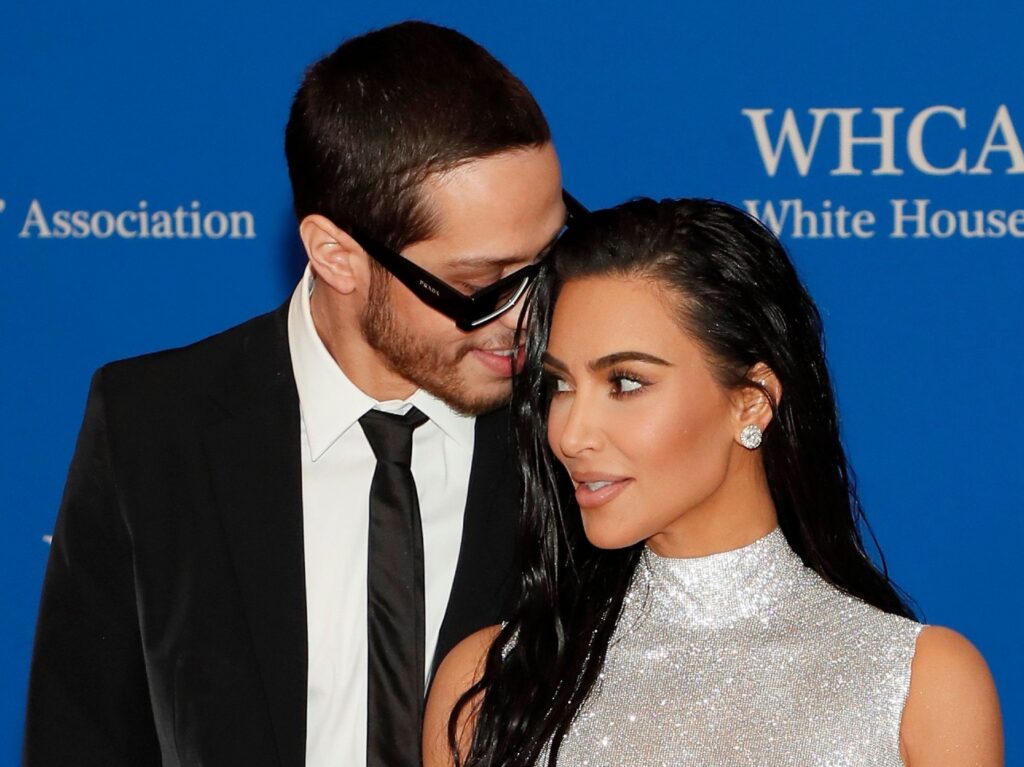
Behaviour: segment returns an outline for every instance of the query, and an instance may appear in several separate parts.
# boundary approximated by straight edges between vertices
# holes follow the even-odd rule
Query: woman
[[[839,437],[834,399],[823,353],[819,315],[777,239],[744,212],[716,201],[635,201],[590,216],[562,237],[533,293],[525,370],[516,386],[524,487],[522,598],[509,622],[469,636],[441,665],[428,702],[424,739],[425,764],[436,765],[864,765],[997,765],[1003,762],[998,703],[985,662],[967,641],[948,629],[921,626],[887,576],[866,556],[858,526],[861,516]]]

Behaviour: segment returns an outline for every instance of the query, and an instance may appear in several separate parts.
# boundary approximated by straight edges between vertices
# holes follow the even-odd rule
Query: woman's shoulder
[[[790,619],[796,628],[810,633],[832,650],[841,650],[865,663],[869,658],[879,674],[890,676],[895,668],[903,670],[901,697],[905,696],[910,674],[910,667],[919,635],[925,626],[913,618],[890,612],[844,590],[810,568],[806,568],[801,575],[805,579],[807,597],[790,614]]]
[[[452,764],[448,740],[448,724],[451,714],[459,700],[481,678],[488,652],[501,630],[502,625],[494,625],[478,630],[461,641],[449,652],[438,668],[432,681],[425,711],[423,740],[424,762],[425,767],[444,766]],[[465,750],[471,741],[473,721],[472,706],[467,706],[460,716],[458,729],[460,743]]]
[[[970,764],[982,767],[1003,765],[1003,751],[999,703],[992,676],[982,655],[964,636],[950,629],[937,626],[926,626],[919,633],[911,668],[911,680],[901,724],[901,749],[907,767]]]
[[[479,630],[468,636],[455,645],[439,666],[431,687],[431,692],[439,686],[460,688],[460,695],[480,678],[488,651],[502,629],[502,625],[496,624]]]

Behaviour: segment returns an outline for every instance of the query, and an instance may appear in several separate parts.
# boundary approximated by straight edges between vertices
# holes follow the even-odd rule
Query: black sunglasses
[[[503,278],[468,295],[458,290],[385,245],[359,232],[350,232],[350,236],[377,262],[426,304],[453,320],[461,331],[468,332],[487,324],[512,309],[525,293],[540,268],[540,260],[515,271]],[[562,195],[567,212],[565,227],[569,226],[574,220],[587,213],[587,209],[563,189]]]

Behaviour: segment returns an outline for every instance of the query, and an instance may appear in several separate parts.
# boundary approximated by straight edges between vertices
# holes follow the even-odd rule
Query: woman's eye
[[[629,377],[621,376],[615,376],[612,380],[615,395],[624,395],[636,392],[643,388],[644,382]]]
[[[561,378],[548,375],[546,377],[545,386],[546,392],[549,397],[553,397],[571,391],[571,387],[568,382]]]

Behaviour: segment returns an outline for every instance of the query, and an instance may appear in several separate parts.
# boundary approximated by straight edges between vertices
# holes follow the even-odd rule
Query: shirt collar
[[[325,347],[314,326],[310,309],[310,297],[315,284],[315,277],[308,265],[291,298],[288,314],[288,332],[291,358],[303,419],[313,461],[318,459],[371,408],[403,413],[414,405],[450,438],[463,447],[472,445],[475,419],[458,413],[441,400],[419,388],[409,399],[379,402],[358,388],[345,374]]]
[[[448,404],[422,389],[418,389],[408,400],[410,404],[415,406],[421,411],[451,439],[461,446],[470,447],[473,445],[475,418],[461,414],[452,409]]]

